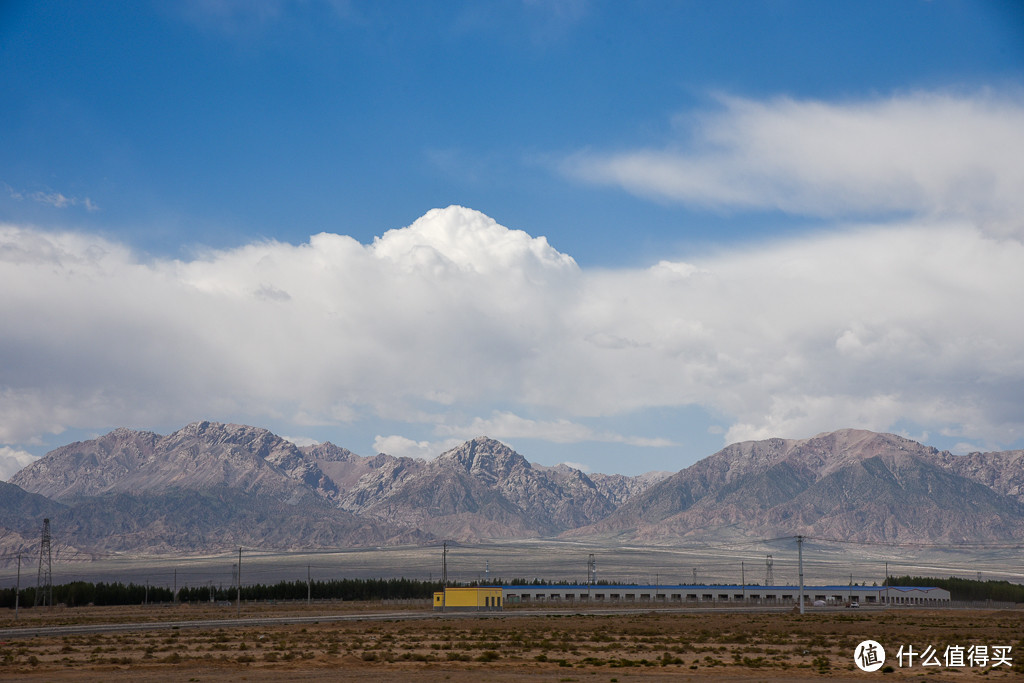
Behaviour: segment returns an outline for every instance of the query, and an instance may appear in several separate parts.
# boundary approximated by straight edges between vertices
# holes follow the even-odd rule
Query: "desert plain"
[[[849,680],[926,678],[932,680],[1016,680],[1024,677],[1024,609],[989,610],[967,609],[927,610],[884,608],[810,610],[803,616],[784,609],[759,611],[683,608],[661,610],[543,611],[514,608],[488,615],[435,613],[425,604],[303,602],[231,605],[154,605],[121,607],[39,608],[0,616],[0,679],[100,681],[295,681],[320,679],[367,681],[581,681],[778,680],[819,678]],[[923,666],[916,658],[912,666],[900,666],[895,654],[900,646],[935,649],[941,662],[946,647],[1010,646],[1011,665]],[[853,664],[857,644],[871,638],[886,649],[885,667],[868,674]],[[55,626],[96,628],[105,624],[137,624],[129,630],[50,634],[44,629]],[[35,636],[14,632],[13,627],[38,629]],[[244,623],[236,626],[236,609]]]

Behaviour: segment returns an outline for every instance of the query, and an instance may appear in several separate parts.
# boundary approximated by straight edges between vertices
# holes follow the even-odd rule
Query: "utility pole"
[[[771,553],[766,556],[766,571],[765,586],[774,586],[773,569],[773,557]]]
[[[588,556],[587,569],[587,573],[588,601],[590,598],[592,588],[596,582],[596,564],[595,555],[591,552]]]
[[[888,563],[886,560],[885,565],[885,574],[886,596],[886,608],[888,609],[890,607],[889,578],[888,567]]]
[[[311,569],[309,564],[307,564],[307,605],[311,605]]]
[[[741,561],[741,578],[742,588],[743,602],[745,603],[746,599],[745,586],[745,570],[744,563],[745,562]]]
[[[41,537],[40,556],[37,577],[37,588],[34,606],[39,606],[41,601],[52,607],[52,574],[50,520],[45,518]]]
[[[446,562],[447,550],[447,541],[443,541],[442,564],[442,612],[445,612],[446,602],[446,590],[448,581],[447,576],[447,566]]]
[[[19,552],[18,559],[18,564],[16,585],[15,602],[15,620],[17,621],[19,612],[20,590],[20,581],[21,559],[21,555]]]
[[[241,571],[242,549],[240,546],[238,553],[237,576],[237,596],[236,617],[240,615],[241,593]]]
[[[797,535],[798,552],[799,574],[799,600],[800,614],[803,615],[805,607],[804,604],[804,579],[802,555],[802,546],[804,537],[801,535]]]
[[[697,584],[697,568],[695,567],[693,568],[692,569],[692,585],[696,586]]]

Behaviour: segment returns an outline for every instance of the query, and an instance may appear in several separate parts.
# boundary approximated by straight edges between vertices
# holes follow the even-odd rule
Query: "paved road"
[[[590,610],[583,612],[576,610],[532,610],[518,609],[494,612],[467,612],[399,611],[370,612],[327,615],[245,618],[228,618],[199,620],[66,625],[0,629],[0,641],[28,638],[155,630],[236,628],[278,625],[344,622],[471,618],[504,618],[577,615],[610,615],[660,613],[696,614],[705,613],[789,613],[793,608],[765,607],[730,607],[702,608],[694,607],[683,609],[630,609]],[[815,613],[845,611],[841,608],[818,608],[807,611]],[[862,611],[879,611],[885,608],[867,608]]]

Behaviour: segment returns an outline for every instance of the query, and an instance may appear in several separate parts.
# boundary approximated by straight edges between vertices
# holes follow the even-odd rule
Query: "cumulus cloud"
[[[528,438],[563,443],[595,441],[654,447],[673,445],[659,434],[624,435],[589,427],[580,421],[662,407],[699,405],[732,420],[723,434],[726,441],[781,435],[806,435],[843,426],[887,429],[903,421],[970,440],[1009,444],[1023,435],[1018,398],[1024,394],[1024,320],[1024,246],[1017,240],[995,238],[962,221],[863,226],[801,240],[722,253],[691,263],[660,263],[648,268],[586,272],[542,239],[505,228],[478,212],[456,207],[430,212],[411,226],[387,233],[368,246],[341,235],[321,234],[298,246],[265,241],[188,260],[142,260],[123,246],[89,235],[0,227],[0,317],[7,322],[0,332],[0,443],[17,444],[74,426],[178,424],[200,415],[324,425],[380,418],[428,427],[437,441],[378,436],[376,450],[430,458],[467,437]],[[548,418],[534,419],[503,407],[512,404]]]
[[[660,148],[581,153],[565,160],[564,171],[586,181],[620,186],[636,194],[709,207],[736,209],[776,209],[791,213],[827,217],[898,212],[947,217],[971,217],[981,227],[995,235],[1024,235],[1024,223],[1020,218],[1024,205],[1024,165],[1018,163],[1024,153],[1024,97],[991,94],[967,95],[927,92],[854,102],[830,103],[781,97],[764,101],[722,96],[719,111],[678,119],[679,138]]]
[[[367,247],[342,235],[321,234],[298,246],[267,242],[204,255],[192,261],[142,261],[124,247],[96,237],[70,233],[47,233],[15,226],[0,227],[0,282],[8,294],[0,304],[5,324],[1,349],[5,370],[0,400],[6,414],[0,424],[0,441],[14,442],[70,424],[150,423],[164,410],[163,422],[198,414],[287,415],[300,424],[326,424],[356,420],[365,414],[406,419],[420,413],[422,406],[516,390],[519,359],[531,356],[556,314],[544,300],[550,286],[579,272],[574,262],[551,248],[544,239],[505,229],[478,213],[455,207],[430,213],[406,229],[389,232]]]
[[[22,469],[36,460],[36,457],[27,452],[9,447],[5,446],[0,446],[0,480],[7,481],[15,474]]]

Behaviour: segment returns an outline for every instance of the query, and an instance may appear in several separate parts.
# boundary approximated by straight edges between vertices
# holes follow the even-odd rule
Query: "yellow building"
[[[489,587],[447,588],[442,592],[435,592],[433,606],[436,611],[451,610],[459,610],[464,611],[469,610],[480,611],[501,610],[503,605],[503,592],[501,587]]]

